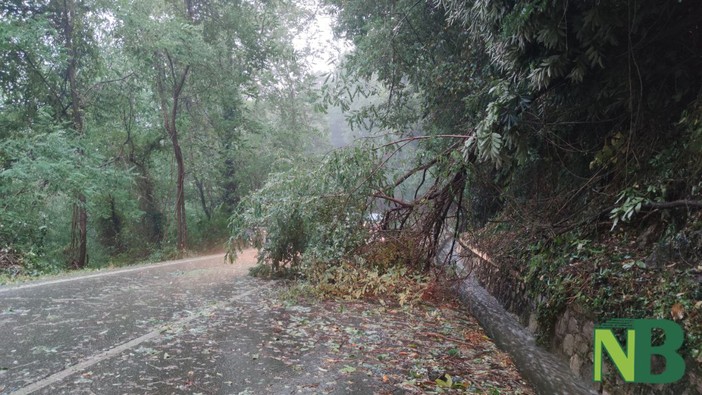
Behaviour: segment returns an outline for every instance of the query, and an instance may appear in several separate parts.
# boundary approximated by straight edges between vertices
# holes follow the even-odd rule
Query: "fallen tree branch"
[[[414,136],[401,139],[393,141],[382,146],[385,147],[402,143],[407,142],[430,139],[439,138],[452,138],[466,140],[473,136],[473,134],[463,135],[446,134],[442,135],[434,135],[426,136],[428,135],[418,136]]]
[[[389,196],[388,195],[381,192],[376,192],[371,196],[378,198],[390,201],[395,203],[403,207],[408,208],[414,207],[414,203],[409,203],[399,199]]]
[[[642,209],[672,209],[676,208],[683,207],[690,209],[702,209],[702,201],[684,200],[676,200],[678,201],[664,202],[657,202],[647,203],[641,206]]]
[[[421,171],[425,171],[433,166],[438,162],[440,158],[446,156],[453,150],[459,147],[458,143],[453,144],[447,149],[430,161],[424,164],[414,168],[408,171],[396,180],[393,187],[397,187],[400,185],[410,177],[415,174]]]
[[[407,172],[396,180],[393,187],[397,187],[405,181],[410,177],[420,171],[423,171],[428,169],[438,162],[438,157],[430,161]]]
[[[474,247],[469,245],[463,241],[459,238],[455,238],[460,246],[465,249],[469,251],[478,257],[482,260],[488,263],[494,267],[499,270],[500,268],[488,255],[483,252],[479,250],[478,250]]]

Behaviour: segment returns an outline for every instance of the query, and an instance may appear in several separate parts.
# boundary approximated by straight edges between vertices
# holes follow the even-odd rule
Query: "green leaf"
[[[435,380],[436,383],[439,388],[445,388],[449,389],[453,388],[453,381],[452,377],[448,374],[444,374],[444,375],[440,377]]]

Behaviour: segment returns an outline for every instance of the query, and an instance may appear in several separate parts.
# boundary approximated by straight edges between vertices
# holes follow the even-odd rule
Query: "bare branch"
[[[410,208],[415,206],[414,202],[410,203],[387,195],[387,194],[380,192],[376,192],[371,196],[378,198],[390,201],[399,205],[402,207],[406,208]]]
[[[383,145],[383,147],[419,140],[422,140],[438,138],[453,138],[465,140],[473,136],[473,133],[465,135],[458,135],[450,134],[438,135],[426,136],[428,135],[420,136],[414,136],[401,139]]]
[[[678,201],[664,202],[657,202],[649,203],[642,205],[642,209],[650,209],[654,210],[659,209],[671,209],[684,207],[690,209],[702,209],[702,201],[682,200],[676,200]]]
[[[116,82],[121,82],[126,80],[130,78],[136,74],[132,72],[124,76],[109,80],[99,81],[94,84],[89,88],[88,88],[86,92],[86,96],[89,95],[92,90],[97,89],[99,85],[104,85]]]

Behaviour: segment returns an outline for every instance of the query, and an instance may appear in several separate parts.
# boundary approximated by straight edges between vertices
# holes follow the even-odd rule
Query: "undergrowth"
[[[618,317],[671,319],[681,325],[687,337],[681,352],[686,358],[702,364],[702,268],[700,264],[702,256],[702,233],[699,229],[702,219],[700,214],[693,214],[683,229],[661,229],[654,223],[646,227],[628,225],[613,233],[605,229],[583,229],[570,231],[553,238],[544,238],[538,241],[524,233],[511,233],[509,238],[504,236],[506,230],[493,227],[491,231],[484,230],[476,240],[482,240],[497,261],[522,273],[521,281],[525,287],[525,296],[534,304],[539,324],[539,338],[544,344],[551,340],[556,321],[566,307],[575,307],[599,323]],[[651,229],[657,228],[658,235],[651,236]]]
[[[432,288],[428,276],[415,268],[410,264],[414,258],[411,240],[399,237],[377,238],[357,250],[347,258],[333,261],[325,261],[312,258],[303,259],[303,264],[299,266],[275,266],[265,262],[260,263],[249,271],[251,275],[259,277],[297,279],[289,289],[288,296],[292,298],[304,297],[331,298],[348,300],[359,299],[380,299],[384,302],[406,305],[415,304],[429,296]]]

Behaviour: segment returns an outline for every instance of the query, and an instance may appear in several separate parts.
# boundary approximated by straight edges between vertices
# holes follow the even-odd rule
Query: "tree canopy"
[[[4,2],[0,9],[0,55],[3,65],[0,75],[0,218],[0,244],[5,258],[27,273],[119,261],[221,244],[226,237],[226,221],[243,195],[261,186],[270,170],[290,167],[282,163],[325,152],[319,114],[313,111],[312,77],[302,64],[305,55],[291,45],[300,21],[309,20],[312,9],[291,2],[151,1],[44,1]]]

